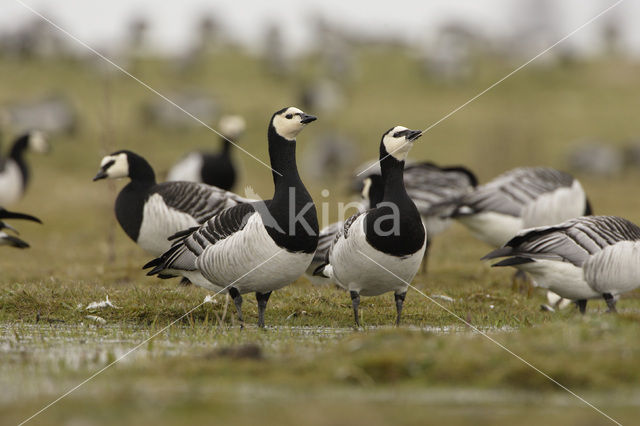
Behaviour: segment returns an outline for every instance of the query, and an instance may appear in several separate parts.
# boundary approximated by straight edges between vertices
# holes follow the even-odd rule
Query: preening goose
[[[6,223],[1,219],[14,219],[31,221],[39,223],[43,223],[39,219],[31,215],[9,211],[3,208],[0,208],[0,245],[5,245],[20,248],[28,248],[29,244],[16,236],[10,235],[1,230],[7,229],[12,231],[17,234],[18,233],[16,229]]]
[[[508,242],[505,246],[486,255],[483,259],[506,258],[493,266],[512,266],[530,274],[538,286],[549,289],[562,297],[576,301],[581,313],[585,312],[587,300],[602,297],[606,302],[610,311],[615,311],[616,296],[640,287],[640,228],[628,220],[613,216],[587,216],[570,220],[558,225],[524,230]]]
[[[176,242],[173,247],[159,258],[151,261],[145,267],[153,267],[149,275],[161,273],[180,274],[188,278],[193,274],[199,274],[207,280],[206,284],[195,283],[216,292],[227,289],[237,308],[238,318],[242,322],[242,294],[255,292],[258,305],[258,327],[264,327],[264,314],[271,292],[291,283],[304,273],[312,259],[318,243],[318,224],[315,206],[298,173],[295,154],[297,135],[306,125],[316,119],[296,108],[290,107],[278,111],[273,115],[268,128],[268,143],[275,190],[271,200],[238,205],[224,210],[193,231],[183,233],[182,239]]]

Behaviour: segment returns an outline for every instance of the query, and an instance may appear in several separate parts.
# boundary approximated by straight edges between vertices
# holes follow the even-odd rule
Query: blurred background
[[[479,1],[396,1],[392,4],[361,1],[196,1],[164,2],[116,0],[100,3],[71,0],[56,4],[38,0],[25,0],[28,5],[215,129],[222,114],[238,114],[246,118],[247,132],[237,143],[267,163],[266,127],[272,112],[292,104],[320,118],[301,134],[298,145],[301,174],[316,201],[348,201],[348,181],[356,166],[377,156],[379,139],[384,130],[398,124],[423,130],[615,2],[611,1],[491,0]],[[47,156],[28,155],[33,177],[25,196],[15,208],[39,215],[47,225],[29,239],[34,254],[28,258],[12,252],[14,263],[6,272],[10,278],[39,277],[39,273],[23,266],[41,257],[54,258],[43,267],[63,267],[69,276],[104,274],[100,264],[111,239],[135,271],[146,256],[116,228],[112,205],[119,185],[90,182],[104,153],[127,148],[147,157],[161,180],[172,164],[186,152],[196,148],[218,149],[219,137],[20,4],[11,0],[0,4],[0,128],[4,154],[15,136],[29,129],[42,129],[50,135],[53,151]],[[548,165],[575,173],[581,178],[597,213],[621,215],[640,223],[640,202],[633,197],[640,174],[640,126],[637,119],[640,103],[640,26],[640,3],[629,1],[619,5],[534,62],[428,132],[410,153],[413,160],[429,160],[444,165],[463,164],[477,173],[482,183],[515,166]],[[233,154],[240,170],[239,194],[248,184],[262,197],[271,196],[271,171],[238,149]],[[96,245],[100,251],[85,250],[86,245]],[[52,256],[61,245],[69,249]],[[320,194],[324,188],[331,190],[327,198]],[[337,208],[327,213],[335,220]]]

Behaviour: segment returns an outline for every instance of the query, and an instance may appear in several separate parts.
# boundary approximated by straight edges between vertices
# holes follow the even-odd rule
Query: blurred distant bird
[[[403,182],[403,170],[407,155],[414,143],[423,133],[418,130],[411,130],[401,126],[396,126],[383,134],[380,144],[380,159],[384,192],[382,201],[374,208],[356,214],[347,219],[330,246],[325,262],[315,270],[314,274],[329,278],[350,292],[356,326],[360,326],[358,310],[361,296],[375,296],[393,291],[397,310],[396,325],[400,323],[403,304],[408,287],[418,270],[425,251],[426,241],[425,229],[416,206],[408,195]]]
[[[427,231],[427,243],[425,253],[425,258],[422,265],[422,273],[426,272],[428,261],[428,256],[433,237],[445,231],[451,224],[451,219],[441,212],[459,204],[461,199],[473,192],[477,185],[477,180],[473,172],[463,166],[454,166],[442,167],[430,162],[422,162],[420,163],[412,163],[406,166],[404,172],[404,182],[406,191],[417,207]],[[361,175],[370,176],[380,170],[377,164]],[[372,189],[376,192],[376,185],[381,184],[375,179],[372,183]]]
[[[8,229],[16,233],[18,233],[16,229],[4,222],[2,219],[15,219],[33,221],[33,222],[42,223],[39,219],[33,216],[21,213],[13,212],[7,210],[3,208],[0,208],[0,245],[6,245],[18,248],[28,248],[29,244],[15,236],[9,235],[1,230]]]
[[[49,151],[49,145],[43,133],[38,131],[32,131],[17,138],[14,142],[10,150],[8,157],[0,158],[0,205],[12,205],[22,198],[30,179],[30,171],[24,157],[26,151],[32,151],[40,153],[45,153]]]
[[[294,107],[288,107],[274,113],[268,126],[268,145],[275,189],[271,200],[239,205],[224,210],[199,227],[178,234],[181,238],[162,256],[146,264],[145,268],[154,267],[148,274],[153,275],[158,273],[181,274],[196,284],[214,291],[227,290],[238,310],[238,319],[242,322],[242,294],[255,292],[258,305],[258,327],[264,327],[264,314],[271,293],[291,283],[302,275],[311,261],[318,243],[318,224],[315,206],[299,175],[295,156],[297,135],[316,118]]]
[[[352,168],[357,160],[358,148],[354,141],[349,138],[337,133],[332,132],[328,132],[311,141],[308,148],[304,151],[302,163],[306,172],[316,180],[322,180],[335,179],[340,177],[344,171]]]
[[[73,105],[66,96],[56,94],[42,98],[8,105],[4,110],[5,116],[6,124],[19,133],[25,133],[33,129],[37,129],[50,135],[60,133],[71,134],[75,132],[78,126],[78,119],[76,111]]]
[[[625,158],[620,150],[610,145],[596,142],[586,142],[577,146],[569,153],[568,158],[569,167],[573,171],[594,177],[612,177],[618,175],[622,172],[624,166]]]
[[[218,187],[225,190],[231,190],[236,180],[236,171],[231,156],[232,146],[232,142],[236,143],[243,133],[246,127],[243,117],[235,116],[225,116],[220,120],[219,127],[221,134],[222,150],[217,153],[202,151],[195,151],[187,154],[172,167],[169,172],[167,178],[168,181],[184,181],[199,182]]]
[[[125,233],[142,248],[151,254],[157,256],[168,250],[172,246],[168,238],[180,231],[199,225],[226,208],[250,201],[230,192],[208,185],[191,182],[174,182],[156,183],[155,174],[149,163],[142,157],[130,151],[122,150],[103,157],[99,171],[93,179],[95,181],[102,179],[130,178],[130,182],[120,191],[115,204],[115,211],[117,219]]]
[[[616,299],[618,295],[640,287],[640,228],[627,220],[612,216],[589,216],[572,219],[561,224],[524,230],[502,247],[486,255],[483,259],[506,258],[492,266],[512,266],[531,275],[539,287],[547,288],[564,298],[576,301],[581,313],[585,313],[587,300],[602,297],[606,302],[610,312],[615,312]]]
[[[181,129],[199,127],[203,125],[180,109],[160,98],[153,98],[146,103],[142,108],[142,114],[145,121],[151,124],[164,128]],[[211,122],[215,120],[218,115],[220,107],[216,99],[208,94],[202,89],[192,89],[167,94],[167,98],[171,99],[176,104],[203,122]]]

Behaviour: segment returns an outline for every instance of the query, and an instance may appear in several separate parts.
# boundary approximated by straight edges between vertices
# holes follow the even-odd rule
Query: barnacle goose
[[[213,152],[195,151],[187,154],[172,167],[167,176],[167,181],[187,181],[204,183],[218,187],[225,190],[231,190],[236,180],[236,170],[231,157],[231,151],[232,145],[231,141],[236,142],[245,130],[245,122],[242,117],[234,115],[229,115],[221,118],[219,126],[222,136],[221,140],[222,144],[222,150],[217,153]]]
[[[321,265],[325,263],[331,244],[344,225],[344,221],[339,221],[330,224],[320,230],[317,250],[310,265],[305,272],[305,276],[315,285],[322,285],[329,284],[332,280],[321,275],[314,275],[314,271]],[[362,200],[358,208],[358,212],[363,212],[369,209],[374,208],[383,200],[384,184],[382,176],[373,174],[364,179],[362,193],[361,192]]]
[[[238,318],[242,322],[242,294],[255,291],[258,304],[258,327],[264,327],[264,314],[271,292],[289,284],[302,275],[310,263],[318,244],[318,224],[315,206],[298,173],[295,154],[297,135],[305,126],[316,119],[293,106],[278,111],[272,116],[268,130],[268,143],[275,190],[271,200],[238,205],[224,210],[196,229],[182,233],[182,239],[177,241],[170,250],[147,264],[145,268],[154,266],[149,275],[160,273],[179,273],[188,278],[193,274],[200,274],[207,280],[207,284],[195,283],[218,292],[227,288],[238,310]]]
[[[38,131],[32,131],[17,138],[12,145],[9,155],[5,158],[0,158],[0,205],[11,205],[18,201],[23,195],[29,181],[30,175],[29,169],[24,157],[25,152],[28,150],[40,153],[46,153],[49,149],[49,145],[43,133]]]
[[[407,155],[415,140],[421,136],[422,132],[418,130],[410,130],[401,126],[396,126],[384,133],[380,145],[380,157],[382,177],[384,181],[384,193],[382,201],[374,208],[356,214],[347,219],[331,245],[326,261],[316,269],[315,274],[319,274],[331,279],[350,292],[356,326],[360,325],[358,311],[360,296],[376,296],[390,291],[394,291],[397,313],[396,324],[400,323],[402,307],[408,286],[417,272],[424,254],[426,243],[426,233],[417,208],[407,193],[403,180],[403,170]]]
[[[453,206],[457,206],[463,197],[473,192],[477,186],[477,179],[473,172],[463,166],[452,166],[442,167],[430,162],[417,162],[406,164],[404,172],[404,182],[407,193],[416,205],[420,214],[427,233],[427,242],[424,259],[422,265],[422,273],[426,272],[428,261],[428,255],[433,237],[445,231],[451,224],[451,220],[443,211],[450,211]],[[380,174],[378,165],[369,168],[364,176],[370,176]]]
[[[492,266],[512,266],[530,274],[538,286],[547,288],[564,298],[576,301],[581,313],[585,312],[587,300],[602,297],[606,302],[610,311],[615,313],[616,296],[640,287],[640,228],[626,219],[613,216],[587,216],[572,219],[558,225],[528,229],[521,232],[503,247],[488,254],[482,259],[507,258]]]
[[[156,183],[155,173],[150,164],[141,156],[131,151],[121,150],[106,156],[102,159],[99,171],[93,179],[95,181],[107,178],[113,179],[130,177],[130,181],[120,192],[115,203],[115,211],[118,222],[127,235],[142,248],[154,256],[159,256],[171,247],[169,237],[180,231],[199,225],[227,207],[250,201],[235,194],[212,186],[193,182],[174,182]]]
[[[4,232],[3,229],[7,229],[12,231],[17,234],[17,230],[3,221],[2,219],[16,219],[25,220],[42,223],[39,219],[31,215],[9,211],[3,208],[0,208],[0,245],[6,245],[18,248],[28,248],[29,244],[19,238]]]
[[[503,174],[486,184],[479,186],[475,191],[464,197],[453,211],[452,216],[468,228],[476,238],[494,247],[501,247],[523,229],[557,224],[572,218],[592,214],[591,206],[579,181],[569,174],[551,168],[541,167],[524,167],[514,169]]]

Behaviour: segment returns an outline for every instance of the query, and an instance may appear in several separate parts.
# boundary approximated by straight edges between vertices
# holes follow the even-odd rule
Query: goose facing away
[[[39,153],[45,153],[49,151],[49,145],[44,134],[38,131],[32,131],[17,138],[12,145],[9,155],[5,158],[0,158],[0,205],[10,205],[15,203],[21,199],[25,191],[30,179],[30,170],[24,156],[27,151],[31,151]]]
[[[290,107],[278,111],[272,116],[268,130],[268,143],[275,190],[271,200],[238,205],[224,210],[191,232],[185,232],[170,250],[147,264],[145,268],[153,267],[149,275],[161,273],[179,273],[189,278],[190,274],[201,274],[207,281],[206,285],[195,283],[211,290],[222,291],[227,289],[237,308],[239,321],[243,322],[242,313],[242,294],[255,292],[258,305],[258,327],[264,327],[264,314],[271,292],[291,283],[304,273],[312,259],[318,243],[318,224],[315,206],[298,173],[295,154],[297,135],[306,125],[316,119],[296,108]]]
[[[562,297],[576,301],[581,313],[585,312],[587,300],[602,297],[606,302],[610,311],[615,311],[616,296],[640,287],[640,228],[626,219],[613,216],[587,216],[573,219],[557,225],[524,230],[508,242],[505,246],[486,255],[483,259],[507,258],[492,266],[511,266],[531,274],[537,285],[549,289]]]
[[[493,247],[501,247],[523,229],[560,223],[572,218],[592,214],[591,206],[579,181],[569,174],[554,169],[543,167],[527,167],[514,169],[503,174],[486,184],[480,186],[460,201],[452,216],[468,228],[475,237]]]
[[[316,269],[315,274],[322,275],[332,280],[350,292],[356,326],[360,325],[358,312],[360,296],[374,296],[393,291],[395,299],[397,313],[396,324],[400,323],[402,308],[408,286],[417,272],[424,254],[426,243],[426,232],[415,204],[408,195],[404,185],[403,172],[406,157],[415,140],[421,136],[421,131],[408,129],[401,126],[396,126],[383,134],[380,146],[380,160],[384,191],[383,199],[376,207],[356,214],[350,217],[336,236],[330,248],[325,262]]]
[[[120,191],[115,203],[115,212],[117,220],[126,234],[144,250],[155,256],[159,256],[171,247],[169,237],[183,230],[199,225],[227,207],[251,201],[235,194],[215,187],[193,182],[173,182],[157,183],[153,169],[143,157],[131,151],[121,150],[104,157],[101,162],[100,169],[92,180],[129,178],[130,182]]]
[[[186,155],[171,168],[167,176],[167,181],[187,181],[203,183],[215,186],[225,190],[231,190],[236,182],[237,171],[231,156],[232,142],[237,142],[242,135],[246,127],[245,120],[241,116],[229,115],[221,118],[219,125],[222,136],[221,138],[222,148],[219,152],[195,151]]]

